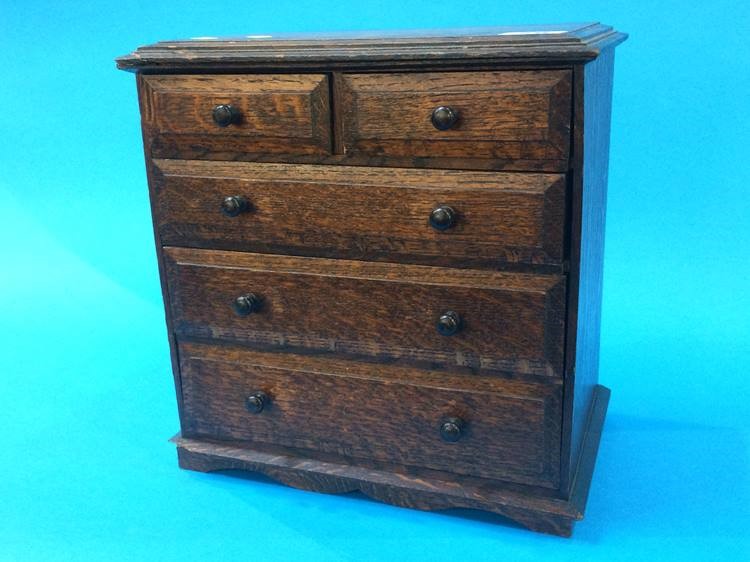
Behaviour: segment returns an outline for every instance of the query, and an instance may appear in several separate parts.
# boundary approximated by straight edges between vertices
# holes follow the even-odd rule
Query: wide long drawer
[[[475,476],[553,487],[558,486],[561,385],[523,383],[491,377],[458,377],[434,372],[290,354],[261,353],[230,347],[180,343],[179,352],[181,365],[184,415],[183,435],[191,437],[273,444],[343,455],[352,461],[359,458]]]
[[[440,367],[460,366],[560,377],[562,369],[565,278],[559,275],[517,274],[384,263],[337,260],[168,247],[164,249],[174,330],[181,336],[225,339],[257,345],[304,349],[427,363]]]
[[[154,186],[158,228],[163,244],[170,245],[364,259],[374,259],[447,265],[512,263],[555,264],[562,262],[565,212],[565,180],[562,174],[524,174],[260,163],[165,160],[155,160]]]

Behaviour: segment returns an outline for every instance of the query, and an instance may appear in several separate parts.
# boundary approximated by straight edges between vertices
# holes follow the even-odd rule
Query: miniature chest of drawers
[[[117,60],[118,67],[136,72],[153,218],[181,426],[176,442],[180,467],[203,471],[234,469],[259,472],[288,485],[323,492],[359,491],[384,502],[422,509],[470,508],[494,512],[535,530],[568,536],[584,510],[610,393],[597,383],[603,248],[614,47],[627,37],[600,23],[430,32],[203,39],[156,43]]]

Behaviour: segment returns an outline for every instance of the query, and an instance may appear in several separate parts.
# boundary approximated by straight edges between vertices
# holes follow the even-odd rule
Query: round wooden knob
[[[439,130],[447,130],[454,126],[457,122],[459,117],[458,112],[447,106],[439,106],[432,111],[431,120],[434,127]]]
[[[429,221],[430,226],[439,231],[444,231],[454,226],[456,221],[456,213],[451,207],[442,205],[432,210],[430,214]]]
[[[221,209],[224,214],[230,217],[235,217],[249,209],[249,203],[246,198],[239,196],[226,196],[221,203]]]
[[[223,127],[229,126],[231,124],[235,124],[239,122],[241,117],[239,110],[230,104],[221,104],[214,107],[212,113],[213,120],[218,126]]]
[[[440,334],[446,336],[451,336],[458,332],[461,328],[461,319],[458,313],[451,311],[445,311],[439,318],[437,322],[437,329]]]
[[[464,432],[465,424],[463,420],[457,417],[450,417],[443,420],[440,427],[440,433],[443,440],[449,442],[456,442],[461,438]]]
[[[260,310],[262,301],[261,297],[252,293],[239,296],[234,300],[233,306],[236,313],[241,316],[245,316]]]
[[[247,410],[251,412],[256,414],[262,412],[267,405],[270,401],[270,400],[267,394],[261,391],[258,391],[251,394],[246,398],[245,403]]]

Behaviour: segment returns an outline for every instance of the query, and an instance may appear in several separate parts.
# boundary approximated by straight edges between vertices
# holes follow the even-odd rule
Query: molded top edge
[[[219,69],[223,67],[241,69],[293,67],[301,68],[343,67],[392,62],[393,66],[416,65],[440,62],[518,62],[571,63],[584,62],[596,58],[602,48],[618,44],[627,38],[626,34],[615,31],[612,27],[593,22],[572,24],[487,27],[431,30],[338,32],[301,34],[251,35],[235,37],[201,37],[185,40],[164,41],[141,47],[132,53],[116,59],[118,68],[138,71]]]

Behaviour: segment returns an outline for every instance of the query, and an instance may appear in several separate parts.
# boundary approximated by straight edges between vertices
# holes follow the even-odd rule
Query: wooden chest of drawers
[[[597,383],[602,264],[614,47],[626,36],[598,23],[555,27],[489,28],[438,33],[209,39],[156,43],[117,60],[118,67],[137,72],[146,160],[181,426],[176,442],[181,467],[204,471],[235,469],[261,472],[288,485],[324,492],[359,491],[385,502],[422,509],[473,508],[495,512],[533,529],[567,536],[584,509],[610,392]]]

